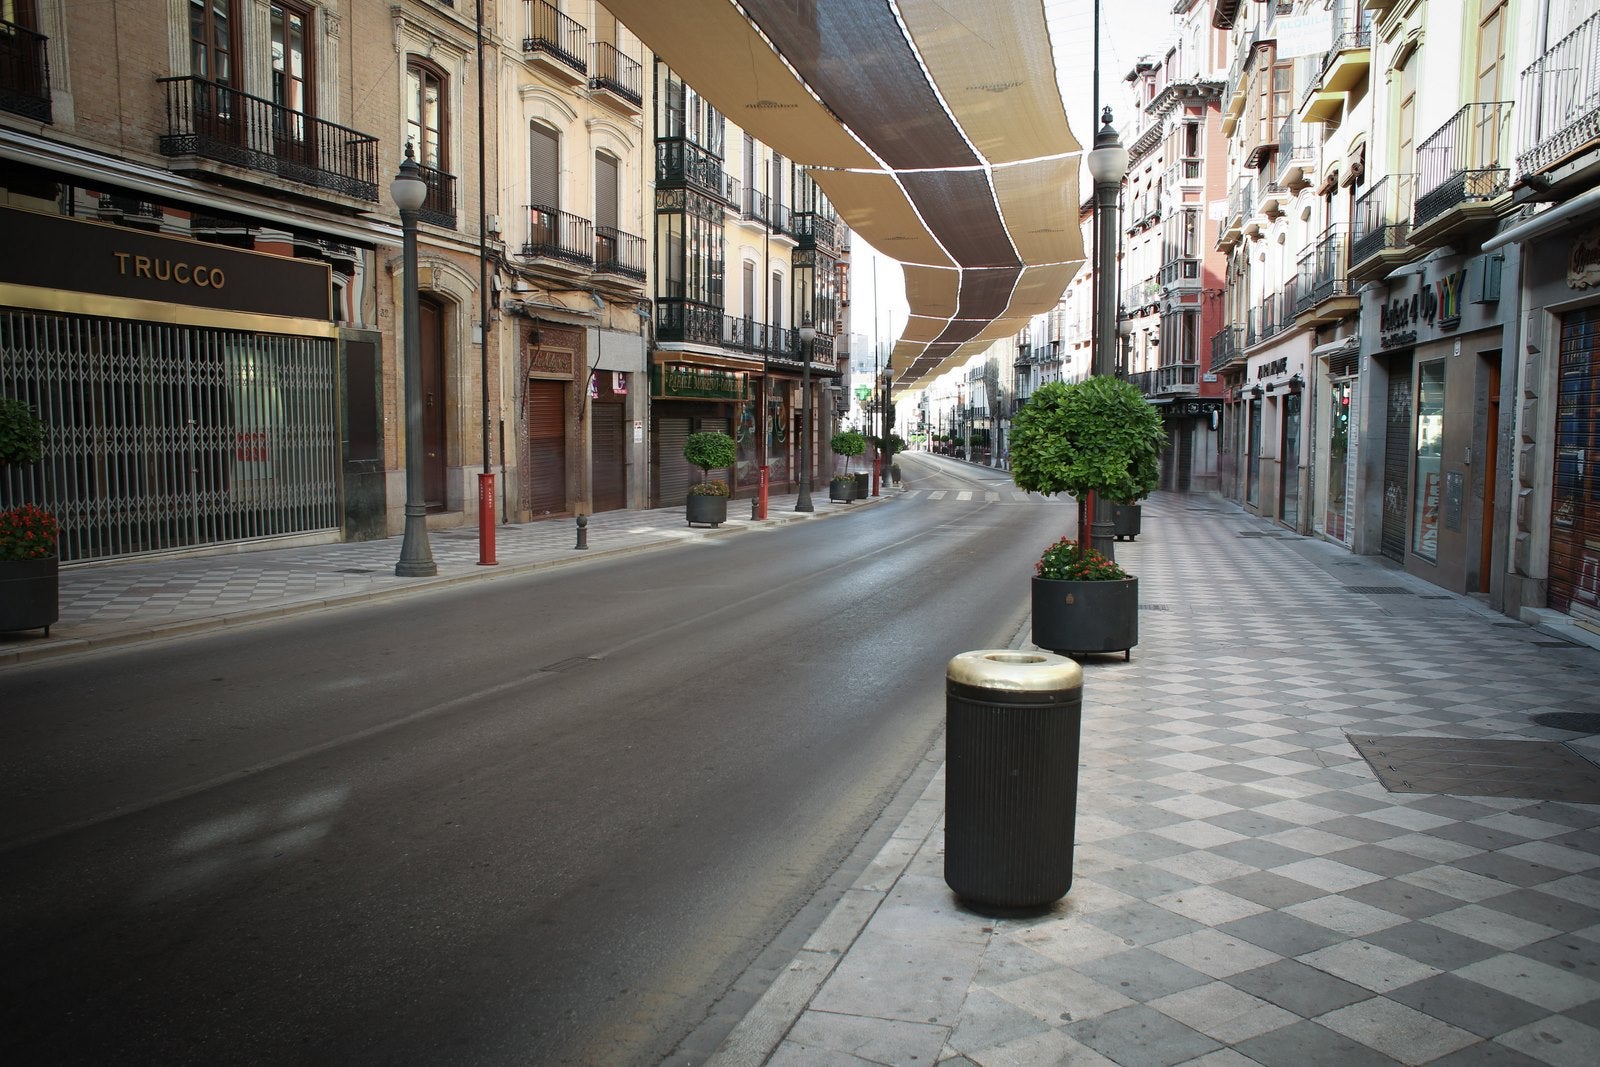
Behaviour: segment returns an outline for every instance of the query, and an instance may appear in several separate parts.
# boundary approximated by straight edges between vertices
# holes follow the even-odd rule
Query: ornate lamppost
[[[1091,375],[1114,376],[1118,336],[1116,278],[1118,215],[1117,203],[1121,183],[1128,169],[1129,155],[1111,124],[1112,112],[1109,106],[1102,109],[1102,125],[1095,135],[1094,148],[1088,153],[1086,162],[1094,184],[1097,227],[1097,293]],[[1110,504],[1096,499],[1097,494],[1090,494],[1089,505],[1092,517],[1091,545],[1111,559],[1114,552],[1115,529]]]
[[[803,368],[803,408],[801,454],[801,474],[799,492],[795,508],[796,512],[814,512],[814,506],[811,499],[811,458],[810,445],[812,434],[812,411],[811,366],[816,331],[809,314],[804,320],[799,330]]]
[[[404,538],[395,574],[402,577],[433,576],[438,571],[431,554],[426,525],[422,415],[417,236],[418,213],[426,199],[428,188],[414,159],[412,145],[407,141],[404,158],[391,184],[391,197],[399,210],[403,233],[403,264],[404,278],[403,317],[406,488]]]

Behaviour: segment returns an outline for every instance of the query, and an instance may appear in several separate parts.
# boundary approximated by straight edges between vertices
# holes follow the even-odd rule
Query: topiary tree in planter
[[[1077,542],[1064,539],[1048,547],[1040,558],[1032,584],[1034,644],[1066,654],[1130,650],[1137,641],[1137,578],[1125,574],[1110,557],[1090,548],[1088,495],[1094,493],[1109,509],[1113,501],[1141,499],[1159,484],[1158,452],[1165,440],[1160,415],[1132,383],[1099,375],[1071,385],[1053,382],[1038,389],[1013,419],[1011,453],[1013,481],[1022,489],[1049,495],[1066,492],[1079,499]]]
[[[715,527],[726,521],[727,501],[731,491],[727,483],[709,478],[711,470],[729,468],[734,464],[736,456],[735,442],[728,434],[718,431],[707,431],[690,434],[686,440],[682,453],[688,462],[702,469],[702,481],[689,488],[686,507],[688,524],[705,523]]]
[[[1107,503],[1138,501],[1159,485],[1158,452],[1166,441],[1160,415],[1131,382],[1098,375],[1075,384],[1049,383],[1039,388],[1013,420],[1011,454],[1013,480],[1022,489],[1047,495],[1067,493],[1079,500],[1079,541],[1087,543],[1089,517],[1083,501],[1092,492]]]

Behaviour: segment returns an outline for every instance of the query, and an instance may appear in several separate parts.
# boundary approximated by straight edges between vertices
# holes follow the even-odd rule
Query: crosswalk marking
[[[970,501],[974,494],[970,491],[960,491],[957,495],[957,501]]]
[[[947,491],[943,490],[938,490],[930,493],[928,498],[931,500],[942,500],[947,495]]]

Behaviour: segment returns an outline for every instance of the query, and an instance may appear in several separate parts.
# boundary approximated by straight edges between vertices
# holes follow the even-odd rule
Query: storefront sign
[[[740,372],[681,364],[666,364],[653,369],[657,384],[656,395],[665,398],[701,398],[727,400],[740,400],[746,397],[746,375]]]
[[[0,258],[0,282],[245,313],[289,316],[327,321],[331,319],[331,268],[326,264],[148,233],[138,229],[0,207],[0,232],[6,232],[9,255]]]
[[[1439,330],[1453,330],[1459,326],[1461,319],[1461,300],[1466,274],[1465,267],[1422,286],[1412,294],[1391,299],[1380,307],[1380,347],[1391,348],[1414,344],[1418,338],[1417,326],[1424,324]]]
[[[535,348],[528,353],[527,368],[530,374],[571,378],[574,372],[573,353],[568,350]]]
[[[1258,381],[1279,376],[1287,373],[1289,359],[1285,356],[1259,366],[1256,371],[1255,377]]]

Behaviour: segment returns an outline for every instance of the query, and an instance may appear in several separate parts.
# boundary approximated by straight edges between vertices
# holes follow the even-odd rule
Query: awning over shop
[[[690,84],[741,128],[807,168],[846,222],[874,247],[904,264],[911,317],[891,356],[897,392],[923,385],[1054,306],[1083,259],[1077,178],[1081,148],[1070,129],[1056,83],[1054,59],[1042,0],[744,0],[737,6],[726,0],[607,0],[607,7]]]

